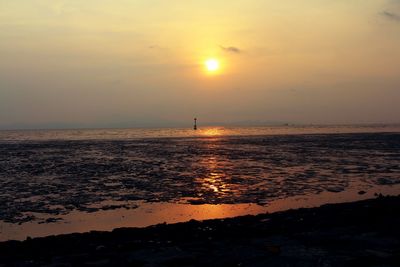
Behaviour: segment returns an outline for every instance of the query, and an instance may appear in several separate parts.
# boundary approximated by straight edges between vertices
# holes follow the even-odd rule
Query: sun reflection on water
[[[205,129],[201,129],[199,132],[200,135],[205,136],[212,137],[216,136],[220,136],[224,134],[224,129],[220,128],[207,128]]]
[[[228,177],[225,171],[224,160],[218,155],[213,153],[212,155],[209,155],[200,160],[199,164],[203,167],[204,171],[196,180],[197,184],[198,184],[199,196],[204,197],[209,199],[216,199],[220,198],[224,196],[230,192],[229,184],[227,181]],[[215,144],[210,142],[207,146],[211,153],[215,148]]]

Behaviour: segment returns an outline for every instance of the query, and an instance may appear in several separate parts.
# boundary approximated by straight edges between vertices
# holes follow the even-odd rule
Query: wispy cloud
[[[227,46],[227,47],[220,45],[220,48],[224,51],[229,53],[238,54],[242,53],[242,50],[236,47],[232,46]]]
[[[396,13],[387,11],[385,11],[381,13],[384,17],[393,21],[400,22],[400,15]]]
[[[161,49],[161,47],[157,45],[149,45],[148,48],[151,49]]]

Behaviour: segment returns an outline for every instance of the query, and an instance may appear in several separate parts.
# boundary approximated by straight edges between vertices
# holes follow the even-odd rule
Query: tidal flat
[[[97,230],[110,230],[120,227],[142,227],[164,222],[171,223],[182,222],[192,219],[203,220],[279,211],[295,208],[319,206],[326,203],[345,202],[371,198],[378,194],[395,195],[400,194],[400,133],[333,133],[327,134],[318,134],[235,136],[202,136],[198,137],[70,140],[39,140],[1,141],[0,149],[0,240],[19,239],[49,235]]]
[[[314,266],[400,266],[400,197],[380,197],[351,203],[335,204],[328,204],[318,208],[300,209],[274,213],[215,220],[198,221],[194,220],[185,223],[171,224],[161,224],[144,228],[122,228],[107,232],[92,231],[88,233],[53,236],[17,241],[0,242],[0,266],[7,266],[168,266]]]

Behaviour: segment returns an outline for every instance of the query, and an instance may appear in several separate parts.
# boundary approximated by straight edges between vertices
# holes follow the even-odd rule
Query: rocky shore
[[[301,209],[275,213],[216,220],[196,221],[168,225],[164,224],[143,228],[126,228],[116,229],[111,232],[95,232],[54,236],[16,241],[0,242],[0,266],[400,266],[400,197],[379,197],[374,199],[350,203],[325,205],[319,208]]]

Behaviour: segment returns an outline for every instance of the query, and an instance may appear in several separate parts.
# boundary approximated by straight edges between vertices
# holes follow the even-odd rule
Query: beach
[[[399,222],[400,168],[400,135],[397,130],[370,128],[296,128],[239,129],[210,128],[200,132],[172,130],[117,130],[2,132],[0,146],[0,263],[6,266],[75,266],[78,262],[96,266],[261,266],[271,260],[274,266],[369,266],[369,259],[386,266],[398,266],[399,230],[394,226]]]
[[[82,234],[73,234],[17,241],[0,242],[0,266],[7,266],[400,266],[400,197],[386,197],[380,196],[374,199],[350,203],[325,205],[319,208],[291,210],[277,213],[218,220],[198,221],[193,220],[189,222],[169,225],[162,224],[144,228],[124,228],[116,229],[111,232],[93,232]]]
[[[397,195],[400,191],[400,135],[395,132],[371,132],[353,133],[361,128],[345,128],[348,132],[320,133],[321,129],[332,132],[332,128],[312,128],[293,129],[289,128],[282,129],[280,134],[266,134],[259,129],[239,129],[246,135],[228,135],[223,128],[211,128],[203,131],[209,135],[166,137],[127,138],[131,130],[101,132],[102,140],[91,131],[83,131],[79,134],[68,130],[56,136],[53,131],[11,134],[0,143],[0,241],[12,239],[23,240],[28,236],[33,237],[97,230],[106,231],[121,227],[143,227],[163,222],[172,223],[183,222],[192,219],[202,220],[241,216],[305,207],[316,207],[326,203],[346,202],[372,198],[374,194]],[[135,131],[136,136],[147,136],[143,131]],[[159,136],[169,131],[153,131]],[[274,133],[277,129],[266,129]],[[248,135],[251,131],[259,134]]]

